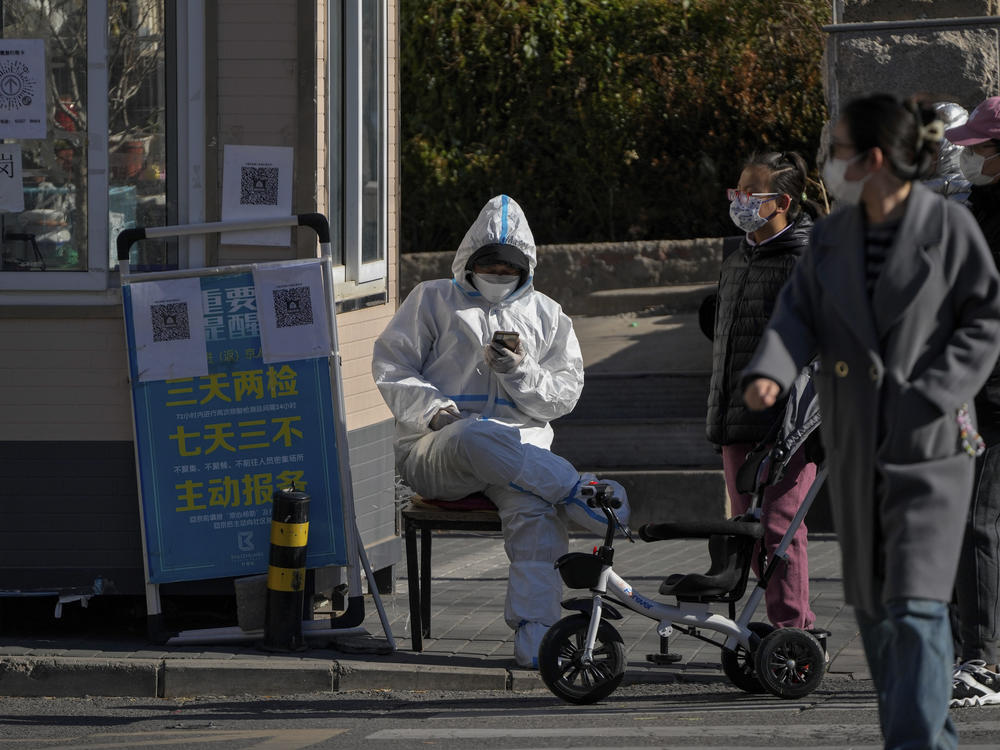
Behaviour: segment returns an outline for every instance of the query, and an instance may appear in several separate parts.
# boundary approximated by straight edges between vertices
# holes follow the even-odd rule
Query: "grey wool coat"
[[[950,601],[971,491],[974,460],[963,448],[956,416],[963,403],[973,410],[973,397],[988,376],[1000,350],[1000,279],[984,238],[969,211],[914,182],[901,224],[870,299],[865,287],[865,222],[859,205],[841,208],[815,226],[808,248],[779,297],[774,314],[741,380],[745,385],[756,376],[768,376],[786,390],[802,366],[818,352],[821,366],[816,376],[834,522],[842,549],[846,601],[870,615],[880,617],[886,600],[902,597]]]

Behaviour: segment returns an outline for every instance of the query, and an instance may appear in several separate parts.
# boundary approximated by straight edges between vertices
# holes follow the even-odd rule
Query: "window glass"
[[[1,214],[3,251],[1,264],[4,271],[80,271],[105,267],[105,256],[112,267],[117,265],[114,240],[121,229],[138,225],[155,226],[166,224],[166,166],[164,56],[164,0],[123,0],[108,3],[107,28],[108,89],[107,93],[108,191],[105,204],[99,191],[90,210],[108,213],[107,246],[88,247],[88,131],[98,106],[103,123],[105,102],[87,102],[87,56],[102,58],[105,51],[89,48],[103,42],[103,29],[88,29],[95,21],[85,2],[74,0],[3,0],[0,4],[0,30],[6,39],[39,39],[44,42],[47,138],[5,140],[21,145],[23,172],[24,212]],[[134,246],[132,262],[137,271],[177,267],[176,252],[164,244],[150,241]]]
[[[5,0],[2,5],[2,36],[7,39],[42,39],[45,43],[45,92],[47,97],[48,139],[4,139],[21,145],[24,212],[1,214],[3,245],[2,266],[4,271],[51,270],[87,270],[87,23],[86,4],[69,0],[42,2],[38,0]]]
[[[383,195],[382,161],[383,155],[383,115],[382,111],[383,89],[382,60],[383,56],[382,11],[383,0],[362,0],[362,34],[363,38],[362,65],[362,76],[364,113],[362,131],[362,263],[384,259],[382,231]]]
[[[108,200],[111,268],[118,264],[114,241],[121,229],[137,226],[163,226],[167,224],[166,180],[167,176],[165,46],[164,0],[132,0],[109,3],[109,113],[109,193]],[[177,268],[176,243],[159,240],[145,240],[132,246],[130,266],[135,272]]]

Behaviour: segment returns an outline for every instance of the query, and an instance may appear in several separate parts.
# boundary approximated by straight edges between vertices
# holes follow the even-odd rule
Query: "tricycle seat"
[[[745,590],[755,543],[762,537],[763,531],[759,522],[734,519],[728,521],[650,524],[640,528],[640,537],[647,541],[656,541],[675,538],[696,538],[707,537],[711,564],[709,570],[704,573],[673,574],[665,579],[658,590],[661,594],[675,596],[681,601],[716,602],[732,602],[741,598]]]

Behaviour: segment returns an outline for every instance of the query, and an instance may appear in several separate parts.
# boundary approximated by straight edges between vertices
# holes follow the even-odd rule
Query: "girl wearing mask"
[[[754,410],[773,406],[803,366],[818,353],[821,367],[814,378],[819,399],[834,521],[841,547],[845,598],[854,608],[877,695],[885,747],[956,748],[958,735],[947,711],[951,695],[953,652],[948,613],[972,486],[974,459],[982,444],[975,427],[973,399],[995,363],[1000,343],[1000,278],[980,229],[966,207],[932,192],[918,181],[931,173],[944,129],[931,107],[883,94],[849,101],[835,125],[830,153],[822,175],[838,209],[814,227],[808,248],[784,288],[759,346],[743,375],[745,401]]]
[[[772,424],[780,417],[783,402],[762,412],[751,412],[743,402],[740,376],[760,340],[781,289],[806,246],[819,207],[805,200],[807,177],[805,161],[796,152],[754,154],[744,163],[736,188],[727,190],[730,218],[745,234],[738,248],[723,260],[717,297],[713,342],[713,369],[708,399],[707,438],[721,448],[725,478],[734,516],[747,512],[751,497],[737,490],[736,475],[752,448],[766,438]],[[767,588],[765,598],[768,619],[777,627],[813,628],[816,620],[809,603],[807,528],[803,522],[787,550],[787,564],[778,567]],[[790,459],[783,480],[765,491],[761,511],[765,553],[771,556],[816,477],[816,467],[801,449]],[[759,557],[754,555],[754,568],[759,575]]]

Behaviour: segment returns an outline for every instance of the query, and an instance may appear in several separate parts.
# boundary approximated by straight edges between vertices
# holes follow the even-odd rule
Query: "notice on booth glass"
[[[134,318],[135,343],[138,378],[141,382],[196,377],[208,374],[206,338],[201,286],[198,278],[133,283],[129,287]]]
[[[43,139],[47,138],[45,47],[44,41],[40,39],[0,39],[0,138]]]
[[[20,212],[24,210],[24,196],[22,176],[21,149],[20,144],[0,144],[0,211],[9,212]]]
[[[265,363],[270,363],[330,356],[332,346],[320,266],[322,260],[285,266],[255,267],[253,274],[257,297],[262,358]]]
[[[222,221],[233,221],[291,216],[293,148],[287,147],[237,146],[225,145],[224,150],[222,210]],[[291,235],[289,227],[263,229],[220,233],[221,243],[279,246],[286,247],[290,245]]]

